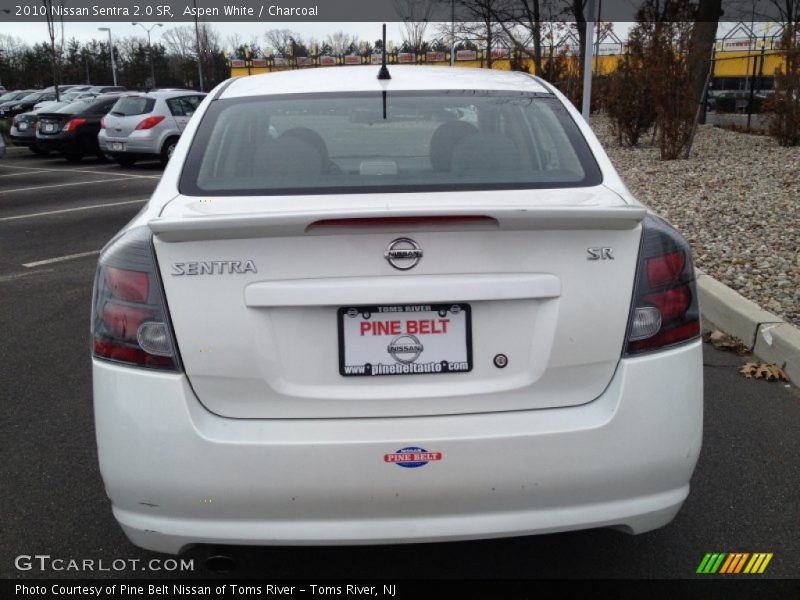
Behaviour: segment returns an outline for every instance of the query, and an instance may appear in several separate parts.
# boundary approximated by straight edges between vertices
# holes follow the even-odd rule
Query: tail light
[[[86,118],[75,118],[68,120],[63,129],[64,132],[68,132],[76,130],[80,126],[86,123]]]
[[[93,356],[131,365],[169,370],[179,370],[179,360],[160,279],[151,242],[151,233],[148,227],[138,227],[127,232],[110,243],[101,254],[95,279],[92,314],[92,332]]]
[[[137,125],[136,130],[144,130],[151,129],[166,118],[162,115],[154,115],[149,117],[148,117],[142,121]]]
[[[696,338],[700,332],[699,310],[694,272],[689,245],[677,232],[661,219],[648,215],[643,222],[643,230],[633,300],[629,322],[625,355],[633,355],[661,348]]]
[[[105,121],[105,117],[102,117],[100,121],[100,127],[101,129],[105,129],[106,127]]]
[[[39,126],[39,121],[37,120],[38,121],[34,121],[33,125],[33,129],[36,130],[38,130]]]

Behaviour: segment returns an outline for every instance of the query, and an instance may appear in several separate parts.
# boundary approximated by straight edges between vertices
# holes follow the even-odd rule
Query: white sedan
[[[688,243],[629,194],[588,125],[562,95],[540,79],[522,73],[407,66],[390,67],[391,79],[379,80],[377,66],[292,71],[227,80],[197,107],[148,205],[107,245],[100,257],[93,297],[92,342],[96,427],[101,473],[117,520],[135,545],[174,554],[191,544],[373,544],[513,536],[600,527],[639,533],[669,524],[685,501],[701,445],[703,408],[700,324],[694,272]]]

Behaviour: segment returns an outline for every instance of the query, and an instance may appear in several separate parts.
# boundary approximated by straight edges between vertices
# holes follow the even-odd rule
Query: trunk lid
[[[239,418],[319,418],[405,416],[503,411],[576,405],[592,401],[607,387],[619,361],[629,313],[644,208],[628,206],[614,192],[601,187],[537,191],[535,204],[527,191],[322,196],[201,198],[177,196],[150,225],[177,341],[186,373],[200,401],[215,414]],[[396,374],[415,367],[394,367],[388,375],[360,376],[346,365],[381,364],[435,364],[443,361],[462,371]],[[588,260],[587,248],[611,248],[612,260]],[[396,245],[391,258],[403,268],[418,258],[414,267],[399,271],[386,258],[393,242],[412,239],[422,256],[407,241]]]
[[[39,119],[38,130],[41,135],[54,135],[60,132],[66,123],[76,115],[68,115],[57,113],[39,113]]]
[[[113,108],[105,117],[105,125],[108,135],[115,137],[128,137],[134,132],[139,124],[154,113],[156,106],[156,99],[143,96],[125,96],[118,101]]]

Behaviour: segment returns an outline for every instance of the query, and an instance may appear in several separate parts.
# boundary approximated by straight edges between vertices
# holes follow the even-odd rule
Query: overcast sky
[[[256,35],[264,45],[263,34],[267,29],[289,29],[298,33],[305,39],[314,38],[322,41],[331,32],[341,30],[358,35],[359,39],[374,41],[381,38],[381,23],[352,22],[330,23],[289,22],[285,23],[220,22],[211,24],[219,33],[224,44],[230,34],[237,34],[245,41]],[[9,28],[2,32],[21,38],[29,43],[37,43],[48,39],[46,22],[40,23],[27,22],[14,25],[13,30]],[[103,23],[65,23],[65,39],[74,37],[81,41],[96,39],[106,39],[108,34],[97,30]],[[110,23],[113,37],[146,36],[144,29],[139,26],[134,26],[129,23]],[[387,23],[387,38],[399,43],[402,39],[402,23]],[[192,22],[164,24],[163,28],[155,27],[151,33],[151,40],[155,43],[163,31],[172,27],[192,24]],[[153,23],[146,23],[149,28]],[[434,31],[431,25],[429,32]]]
[[[358,35],[359,39],[373,41],[381,38],[381,24],[364,22],[313,23],[305,22],[272,23],[262,22],[247,22],[229,23],[211,23],[220,34],[224,45],[231,34],[238,34],[245,43],[253,36],[257,36],[262,45],[265,45],[263,35],[265,31],[272,28],[289,29],[298,33],[305,40],[312,38],[323,41],[330,32],[341,30]],[[20,38],[29,43],[35,43],[48,40],[46,23],[25,22],[17,24],[3,32]],[[65,24],[65,39],[74,37],[82,42],[92,39],[106,39],[108,33],[97,31],[103,23],[76,22]],[[146,36],[144,28],[126,23],[111,23],[113,37]],[[403,37],[402,24],[389,22],[387,26],[387,38],[399,44]],[[160,37],[161,33],[169,28],[182,25],[192,25],[188,23],[164,24],[163,28],[155,27],[151,34],[154,44]],[[624,40],[631,23],[615,23],[615,32]],[[724,35],[734,25],[730,23],[721,23],[718,36]],[[431,23],[427,31],[428,38],[435,34],[435,24]],[[756,25],[755,29],[757,34],[763,33],[764,28]],[[148,28],[153,23],[147,23]]]

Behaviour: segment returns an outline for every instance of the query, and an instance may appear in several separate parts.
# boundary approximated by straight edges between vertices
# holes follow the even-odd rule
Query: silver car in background
[[[104,118],[98,138],[100,149],[123,166],[130,166],[138,160],[146,160],[159,159],[163,166],[167,163],[182,132],[206,94],[187,90],[177,91],[158,91],[145,94],[124,96],[117,102],[108,115]]]

